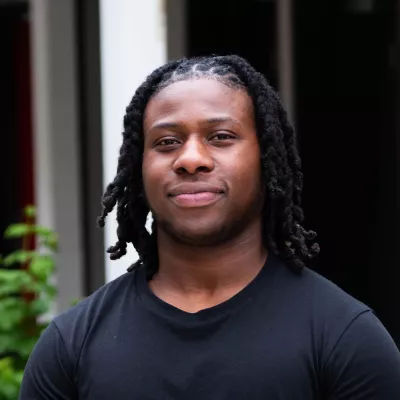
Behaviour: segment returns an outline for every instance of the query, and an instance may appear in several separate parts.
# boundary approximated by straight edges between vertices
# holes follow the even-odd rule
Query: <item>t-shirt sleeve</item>
[[[327,399],[332,400],[400,400],[400,354],[392,338],[375,315],[370,311],[365,311],[356,317],[343,333],[333,350],[329,358],[324,375],[327,380]]]
[[[68,356],[64,341],[54,322],[52,322],[42,334],[31,355],[26,366],[19,398],[21,400],[73,400],[78,399],[73,382],[73,370],[71,362]]]

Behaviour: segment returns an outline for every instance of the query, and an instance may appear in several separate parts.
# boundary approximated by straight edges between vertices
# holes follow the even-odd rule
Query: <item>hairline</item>
[[[224,76],[220,76],[216,74],[208,74],[201,71],[194,71],[193,75],[186,74],[182,74],[182,76],[175,77],[173,76],[163,82],[160,82],[151,95],[148,100],[146,104],[164,89],[170,86],[175,83],[186,81],[204,79],[217,81],[234,90],[239,90],[244,91],[248,94],[248,87],[243,83],[236,83],[229,80],[226,76],[235,76],[232,72]]]

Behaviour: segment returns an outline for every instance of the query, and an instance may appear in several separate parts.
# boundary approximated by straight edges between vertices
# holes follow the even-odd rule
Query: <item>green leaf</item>
[[[49,311],[50,307],[50,303],[48,299],[44,297],[41,298],[39,297],[28,304],[30,315],[39,316]]]
[[[18,352],[23,358],[28,358],[34,347],[36,343],[40,336],[36,336],[30,337],[25,336],[17,343],[18,345],[17,350],[18,348]]]
[[[24,215],[28,218],[35,218],[36,216],[36,210],[34,206],[33,205],[29,205],[24,208]]]
[[[7,298],[0,299],[0,316],[1,314],[0,323],[0,331],[13,331],[18,328],[24,318],[26,314],[27,305],[24,299],[20,297],[9,297]]]
[[[16,250],[4,258],[4,265],[7,267],[11,265],[16,263],[23,264],[30,260],[36,252],[24,250]]]
[[[7,284],[9,285],[1,285],[0,288],[0,298],[4,298],[2,297],[18,294],[20,291],[20,287],[16,285],[11,285]]]
[[[16,263],[18,261],[16,261],[14,253],[11,253],[3,259],[3,263],[5,267],[8,267]]]
[[[35,345],[40,336],[41,330],[42,329],[38,329],[36,334],[32,336],[30,334],[29,336],[20,328],[12,334],[0,332],[0,352],[14,352],[24,359],[27,360]]]
[[[11,295],[17,294],[23,292],[27,292],[31,291],[31,286],[35,283],[34,279],[27,270],[14,270],[0,269],[0,298]]]
[[[32,225],[32,230],[38,235],[46,238],[52,235],[54,235],[53,231],[49,228],[39,225],[34,225],[33,227]]]
[[[30,285],[33,281],[33,280],[29,273],[25,270],[16,270],[0,269],[0,285],[7,284],[21,286],[21,287]]]
[[[22,381],[23,371],[16,368],[15,367],[11,358],[5,358],[0,360],[0,400],[13,400],[17,399],[20,387]]]
[[[55,263],[52,257],[48,255],[38,255],[33,258],[30,264],[29,269],[32,274],[36,277],[41,280],[46,280],[50,277],[53,272],[55,268]]]
[[[41,244],[42,245],[48,248],[54,252],[58,251],[58,235],[54,233],[45,238]]]
[[[31,226],[23,223],[16,223],[18,224],[13,224],[9,226],[6,230],[4,234],[4,237],[8,239],[19,238],[21,238],[31,233]]]
[[[35,293],[39,294],[43,293],[44,294],[49,298],[53,298],[57,295],[57,291],[56,287],[46,282],[36,281],[30,286],[30,290]]]

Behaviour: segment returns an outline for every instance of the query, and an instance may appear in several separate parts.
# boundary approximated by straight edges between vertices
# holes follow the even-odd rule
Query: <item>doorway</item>
[[[3,236],[4,231],[11,223],[20,222],[22,217],[22,210],[26,205],[33,204],[33,164],[32,141],[31,100],[30,65],[30,41],[28,11],[28,2],[6,2],[0,5],[0,49],[2,56],[2,61],[0,65],[0,86],[3,94],[0,99],[1,129],[0,185],[2,189],[2,196],[0,196],[0,254],[5,255],[14,250],[18,245],[17,241],[6,240]]]

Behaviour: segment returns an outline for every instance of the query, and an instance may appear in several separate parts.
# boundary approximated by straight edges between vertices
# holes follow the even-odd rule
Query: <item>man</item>
[[[237,55],[182,60],[170,63],[154,71],[138,89],[127,109],[117,175],[104,194],[100,226],[104,226],[106,216],[117,204],[118,242],[108,250],[114,260],[126,254],[127,243],[132,243],[140,257],[127,274],[106,285],[81,303],[55,319],[41,337],[27,365],[20,398],[53,400],[150,399],[220,400],[225,399],[280,399],[389,400],[400,399],[400,355],[392,339],[370,309],[304,266],[318,251],[314,233],[304,228],[301,204],[302,177],[295,135],[277,95],[262,76]],[[145,224],[150,210],[153,217],[152,233],[146,231]]]

